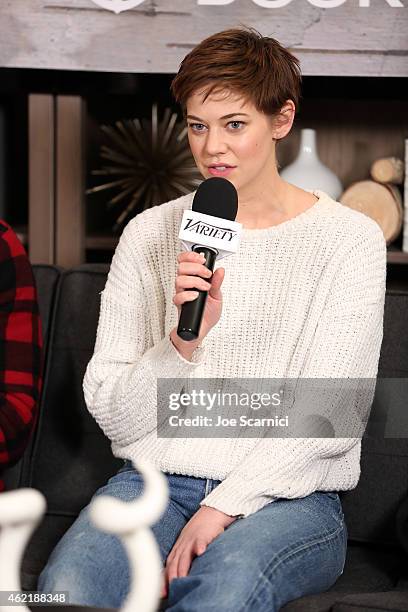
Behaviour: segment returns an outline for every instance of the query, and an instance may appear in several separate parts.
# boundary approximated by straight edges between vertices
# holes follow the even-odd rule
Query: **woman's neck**
[[[287,221],[313,205],[317,200],[316,196],[284,181],[279,178],[268,186],[261,189],[255,194],[248,196],[238,193],[238,210],[236,221],[240,223],[247,229],[259,229],[272,226]]]

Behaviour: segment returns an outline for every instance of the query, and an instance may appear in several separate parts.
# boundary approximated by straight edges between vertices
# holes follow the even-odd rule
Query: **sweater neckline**
[[[303,224],[311,217],[320,211],[328,201],[330,198],[326,193],[318,189],[311,190],[306,189],[309,193],[313,193],[318,199],[312,206],[288,220],[278,224],[264,228],[247,229],[243,228],[241,231],[240,240],[247,242],[264,240],[286,231],[298,225]]]

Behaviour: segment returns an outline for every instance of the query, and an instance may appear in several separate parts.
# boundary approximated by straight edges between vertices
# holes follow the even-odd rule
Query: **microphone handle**
[[[198,291],[199,295],[195,300],[184,303],[181,308],[181,312],[177,330],[177,335],[184,340],[192,341],[198,338],[205,306],[208,294],[208,291],[193,288],[189,288],[190,291]],[[218,254],[217,250],[206,246],[194,245],[192,251],[202,254],[205,258],[204,266],[213,271],[216,260]]]

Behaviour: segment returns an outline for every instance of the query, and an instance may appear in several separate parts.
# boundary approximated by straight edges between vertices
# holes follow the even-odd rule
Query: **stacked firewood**
[[[340,198],[340,202],[354,209],[359,210],[374,219],[382,228],[387,244],[391,243],[399,236],[403,223],[404,214],[401,190],[399,186],[404,182],[404,164],[402,160],[395,157],[388,157],[375,160],[370,169],[371,179],[355,182],[346,189]]]

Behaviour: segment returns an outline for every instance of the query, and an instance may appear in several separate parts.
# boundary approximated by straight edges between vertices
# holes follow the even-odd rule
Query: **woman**
[[[239,251],[209,273],[198,254],[182,252],[178,234],[182,213],[192,205],[193,193],[143,212],[127,224],[116,250],[102,298],[95,350],[83,380],[87,407],[112,442],[113,455],[125,459],[124,467],[97,492],[129,500],[141,495],[141,477],[132,467],[131,459],[146,458],[167,475],[171,500],[165,515],[153,526],[164,564],[163,595],[168,595],[168,609],[173,612],[278,611],[287,601],[329,589],[343,571],[346,553],[347,531],[337,491],[355,488],[359,478],[360,439],[355,437],[205,438],[163,438],[156,434],[156,384],[158,378],[245,378],[376,378],[382,336],[386,262],[385,242],[380,228],[373,220],[336,202],[318,189],[310,193],[284,182],[277,172],[276,143],[289,133],[298,106],[301,78],[297,59],[275,40],[243,27],[210,36],[186,56],[171,88],[187,119],[190,148],[203,177],[224,176],[238,189],[238,220],[243,226]],[[129,577],[125,553],[117,540],[92,528],[86,507],[55,549],[39,581],[40,591],[69,590],[71,603],[119,608],[129,588]],[[209,290],[200,336],[194,343],[181,340],[176,333],[180,305],[196,297],[191,288]]]

